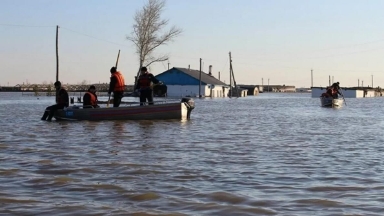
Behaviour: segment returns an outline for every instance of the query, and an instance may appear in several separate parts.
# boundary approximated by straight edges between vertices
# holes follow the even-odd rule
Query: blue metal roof
[[[199,81],[200,71],[191,69],[175,67],[171,69],[164,72],[160,74],[156,75],[156,78],[164,82],[165,84],[170,85],[199,85]],[[223,82],[208,74],[202,71],[201,74],[201,79],[202,85],[212,84],[213,85],[228,85]]]

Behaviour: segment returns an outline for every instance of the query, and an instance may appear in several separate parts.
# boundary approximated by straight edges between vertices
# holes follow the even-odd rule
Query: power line
[[[120,46],[129,47],[128,45],[121,44],[114,42],[103,39],[98,38],[90,35],[86,34],[73,30],[70,29],[65,27],[60,26],[61,29],[64,29],[80,35],[81,35],[95,39],[106,42],[116,45]]]
[[[46,26],[30,25],[26,25],[10,24],[4,24],[0,23],[0,26],[4,26],[15,27],[24,27],[39,28],[54,28],[57,26]]]

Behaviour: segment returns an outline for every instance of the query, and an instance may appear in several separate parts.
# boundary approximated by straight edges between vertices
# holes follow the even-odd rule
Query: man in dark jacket
[[[115,66],[110,69],[111,74],[110,83],[108,94],[110,96],[113,91],[113,102],[114,106],[112,107],[119,107],[120,104],[123,97],[125,87],[125,83],[124,78],[120,71],[117,71]]]
[[[96,93],[96,89],[94,85],[91,85],[87,92],[84,94],[83,99],[83,108],[99,108],[99,105],[97,103],[98,101]]]
[[[51,106],[47,107],[41,119],[42,120],[46,120],[51,121],[52,118],[57,110],[62,109],[69,106],[69,98],[68,93],[63,87],[62,89],[61,83],[62,82],[58,81],[54,83],[54,85],[58,94],[56,98],[56,104]],[[48,116],[48,120],[47,118]]]
[[[146,67],[142,67],[140,71],[141,71],[141,74],[138,79],[137,84],[135,88],[135,91],[139,91],[140,93],[140,106],[143,106],[146,101],[148,100],[149,105],[153,105],[153,91],[151,87],[151,82],[155,83],[156,84],[161,84],[159,85],[163,84],[152,75],[154,74],[149,73]]]

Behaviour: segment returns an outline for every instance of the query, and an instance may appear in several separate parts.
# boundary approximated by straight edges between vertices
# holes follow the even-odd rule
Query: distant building
[[[302,87],[304,88],[296,88],[296,92],[308,92],[308,93],[312,91],[311,88],[306,88]]]
[[[199,97],[199,81],[200,71],[186,68],[174,67],[170,69],[155,76],[158,79],[164,83],[167,87],[167,96],[172,97],[182,97],[186,96],[193,97]],[[211,73],[206,73],[202,71],[201,74],[201,87],[200,92],[202,97],[228,97],[229,87],[228,85],[214,77]]]
[[[251,95],[255,96],[259,94],[259,87],[256,85],[245,85],[239,84],[241,85],[236,85],[239,87],[243,89],[247,89],[248,91],[247,90],[247,95]]]
[[[296,90],[295,86],[278,85],[264,85],[263,87],[263,91],[266,92],[296,92]]]
[[[239,87],[237,88],[232,88],[232,94],[230,89],[230,92],[229,90],[228,96],[231,97],[246,97],[248,94],[249,90],[245,88],[241,88]]]
[[[382,97],[383,95],[382,89],[380,88],[360,87],[355,87],[347,88],[341,87],[341,92],[344,96],[344,98],[354,98],[373,97]],[[312,94],[311,94],[313,98],[317,98],[321,96],[322,94],[326,92],[326,87],[312,87]]]

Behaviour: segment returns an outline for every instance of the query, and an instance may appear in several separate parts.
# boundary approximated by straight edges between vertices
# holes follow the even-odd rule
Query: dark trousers
[[[151,90],[142,90],[140,93],[140,106],[143,106],[146,101],[148,100],[149,104],[149,105],[153,105],[154,104],[153,101],[153,91]]]
[[[51,106],[50,106],[46,108],[46,110],[43,115],[41,119],[42,120],[46,120],[51,121],[52,118],[57,110],[65,108],[64,107],[64,105],[56,104]],[[48,120],[47,118],[48,116]]]
[[[119,107],[121,103],[121,101],[123,97],[124,92],[113,92],[113,105],[114,103],[113,107]]]

